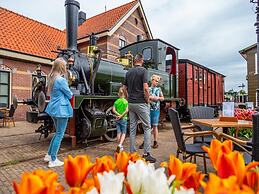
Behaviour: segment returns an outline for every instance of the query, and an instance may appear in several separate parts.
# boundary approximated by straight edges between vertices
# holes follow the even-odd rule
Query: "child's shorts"
[[[160,113],[160,110],[150,110],[150,120],[151,126],[158,126]]]
[[[116,121],[116,125],[117,133],[119,133],[126,134],[127,130],[127,120],[123,119],[119,119],[121,120]]]

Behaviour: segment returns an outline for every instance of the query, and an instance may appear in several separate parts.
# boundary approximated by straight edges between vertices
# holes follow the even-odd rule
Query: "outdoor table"
[[[235,135],[236,139],[238,136],[238,132],[240,128],[252,128],[252,121],[241,121],[235,122],[223,121],[219,121],[219,119],[193,119],[191,120],[195,125],[195,123],[206,126],[210,127],[214,129],[222,128],[224,133],[227,133],[227,128],[233,127],[234,129],[235,127]]]

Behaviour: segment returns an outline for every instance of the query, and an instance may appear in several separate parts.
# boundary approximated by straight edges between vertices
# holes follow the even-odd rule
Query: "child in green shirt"
[[[125,98],[124,92],[122,87],[121,87],[118,94],[119,98],[114,102],[113,109],[113,113],[117,115],[116,119],[117,137],[117,142],[119,143],[117,147],[116,152],[124,151],[123,150],[123,145],[122,145],[125,139],[127,130],[127,122],[128,106],[128,102]]]

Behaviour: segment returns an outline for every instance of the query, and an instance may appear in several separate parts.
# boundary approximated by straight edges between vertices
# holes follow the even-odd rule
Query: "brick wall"
[[[31,98],[32,73],[33,72],[35,71],[38,64],[34,63],[27,62],[8,59],[3,59],[3,65],[6,67],[11,69],[10,74],[11,87],[10,90],[11,90],[10,95],[10,104],[12,104],[12,97],[15,96],[20,100]],[[26,111],[30,110],[30,106],[21,104],[18,104],[18,106],[15,113],[15,120],[25,120],[26,118]],[[47,74],[49,73],[51,67],[48,65],[42,65],[42,71]]]
[[[136,42],[137,38],[137,35],[142,35],[144,40],[148,38],[147,35],[146,31],[144,27],[144,24],[142,20],[138,10],[136,10],[110,37],[100,37],[97,42],[98,46],[101,48],[103,55],[102,53],[102,58],[105,58],[113,61],[117,60],[115,59],[120,56],[119,51],[119,38],[123,36],[126,40],[126,45]],[[86,52],[87,51],[87,47],[89,44],[89,42],[83,42],[78,45],[78,49],[82,52]]]

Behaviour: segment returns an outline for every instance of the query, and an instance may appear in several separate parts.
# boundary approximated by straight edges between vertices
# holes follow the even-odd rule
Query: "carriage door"
[[[170,74],[169,75],[170,97],[178,97],[178,81],[177,83],[178,78],[177,73],[178,75],[177,64],[177,58],[176,53],[174,49],[170,47],[167,47],[166,54],[166,72]]]

